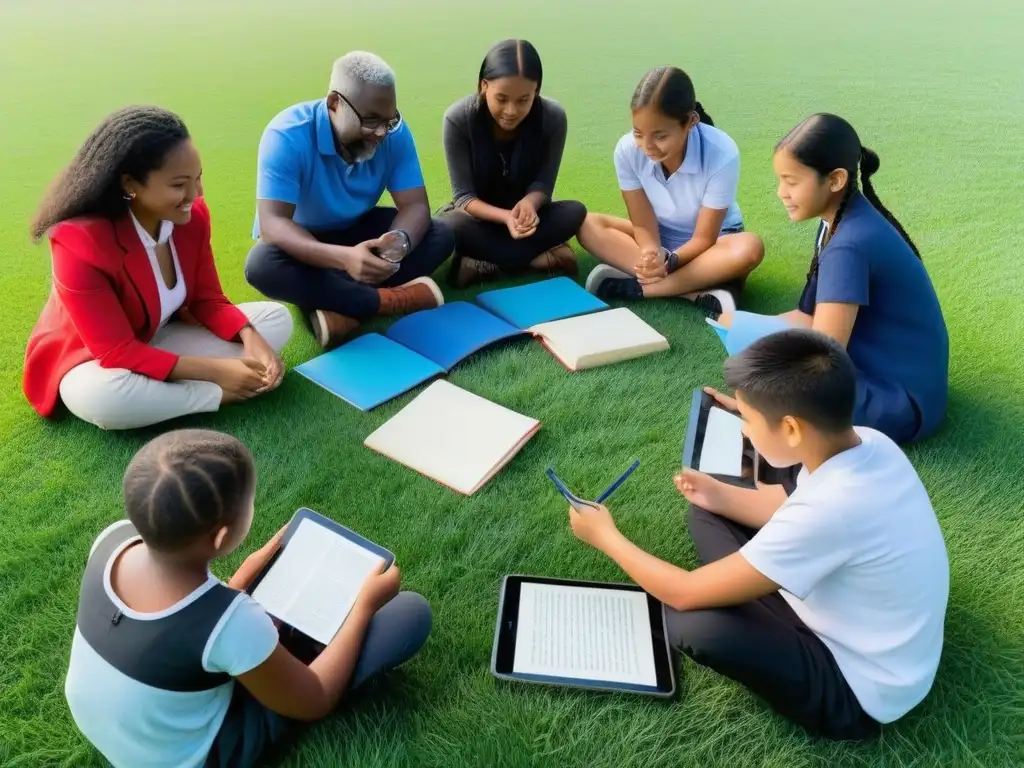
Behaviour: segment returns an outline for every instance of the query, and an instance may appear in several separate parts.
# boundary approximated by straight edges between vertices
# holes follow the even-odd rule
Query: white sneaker
[[[589,274],[585,283],[585,289],[590,293],[596,295],[600,286],[605,280],[612,279],[629,279],[636,276],[630,275],[609,265],[603,264],[594,268]]]
[[[724,313],[735,313],[737,308],[734,297],[727,289],[714,289],[698,292],[693,295],[692,301],[702,310],[706,316],[716,320]]]

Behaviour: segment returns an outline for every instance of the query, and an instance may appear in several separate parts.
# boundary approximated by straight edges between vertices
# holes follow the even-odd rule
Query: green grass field
[[[120,516],[120,478],[128,459],[155,431],[108,435],[68,417],[53,423],[38,419],[19,391],[24,343],[49,290],[48,252],[28,242],[28,219],[48,182],[102,116],[128,102],[154,102],[182,113],[203,153],[218,265],[228,294],[238,302],[257,298],[241,276],[253,209],[256,146],[263,126],[281,107],[324,94],[332,59],[354,47],[377,51],[397,68],[400,107],[415,132],[434,206],[449,193],[440,141],[441,115],[448,104],[473,88],[481,56],[492,42],[511,35],[531,38],[545,58],[545,91],[567,107],[571,133],[557,193],[599,210],[622,211],[610,159],[614,142],[629,128],[628,97],[644,70],[667,62],[688,69],[709,112],[740,144],[744,161],[740,198],[748,228],[764,236],[768,258],[748,283],[747,306],[761,312],[793,307],[810,257],[814,225],[792,226],[775,198],[770,147],[810,111],[833,110],[850,119],[883,160],[875,187],[917,241],[943,302],[953,347],[949,418],[941,435],[909,451],[935,502],[953,567],[944,657],[934,689],[925,703],[871,744],[850,747],[810,740],[736,685],[684,661],[679,703],[496,684],[488,669],[499,581],[508,572],[622,580],[612,563],[572,538],[562,504],[542,474],[549,464],[577,489],[598,488],[636,456],[644,462],[611,507],[625,533],[651,552],[690,567],[696,559],[683,525],[684,505],[672,486],[692,387],[721,382],[719,345],[694,308],[667,301],[637,310],[671,339],[671,354],[570,376],[536,344],[475,355],[450,376],[453,383],[541,420],[544,428],[505,471],[469,500],[363,449],[362,440],[408,401],[408,396],[364,415],[293,374],[266,400],[187,422],[237,434],[255,453],[260,474],[257,520],[242,552],[215,567],[223,577],[303,504],[329,514],[396,551],[408,587],[429,596],[436,628],[424,652],[382,688],[314,727],[288,757],[288,766],[420,766],[1008,766],[1024,764],[1024,507],[1022,499],[1024,286],[1021,148],[1024,13],[1010,0],[939,6],[921,0],[838,2],[813,7],[794,1],[650,2],[631,12],[622,3],[530,0],[504,4],[381,0],[356,9],[335,0],[182,0],[173,4],[119,1],[3,0],[0,4],[0,148],[0,516],[0,765],[79,766],[103,763],[74,727],[62,694],[81,569],[94,534]],[[284,352],[291,367],[316,354],[310,334],[300,330]]]

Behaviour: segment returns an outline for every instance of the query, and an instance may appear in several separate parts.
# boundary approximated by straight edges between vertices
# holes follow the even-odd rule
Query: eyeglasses
[[[336,95],[349,107],[359,120],[362,130],[368,133],[376,134],[383,127],[386,134],[394,133],[400,126],[402,122],[402,117],[400,113],[396,112],[395,116],[391,118],[364,118],[349,100],[344,95],[337,91],[331,91]]]

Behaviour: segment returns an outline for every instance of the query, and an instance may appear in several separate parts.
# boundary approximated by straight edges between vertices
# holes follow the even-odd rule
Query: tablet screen
[[[517,674],[604,681],[654,687],[658,685],[647,596],[644,592],[523,582],[520,588],[518,622],[512,671]]]
[[[307,517],[303,516],[272,564],[252,590],[251,595],[268,613],[322,644],[328,644],[346,619],[367,576],[384,561],[380,555]]]

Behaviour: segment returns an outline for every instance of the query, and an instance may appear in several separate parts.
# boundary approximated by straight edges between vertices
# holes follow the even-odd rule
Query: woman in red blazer
[[[224,296],[212,257],[210,215],[202,196],[200,159],[183,122],[170,112],[154,107],[129,107],[110,116],[95,130],[45,197],[31,229],[37,242],[49,231],[53,266],[52,291],[27,344],[23,388],[30,403],[43,416],[53,415],[60,400],[77,416],[106,429],[137,428],[192,413],[215,411],[223,404],[248,399],[276,388],[285,370],[278,354],[292,332],[292,318],[286,307],[265,301],[236,307]]]

